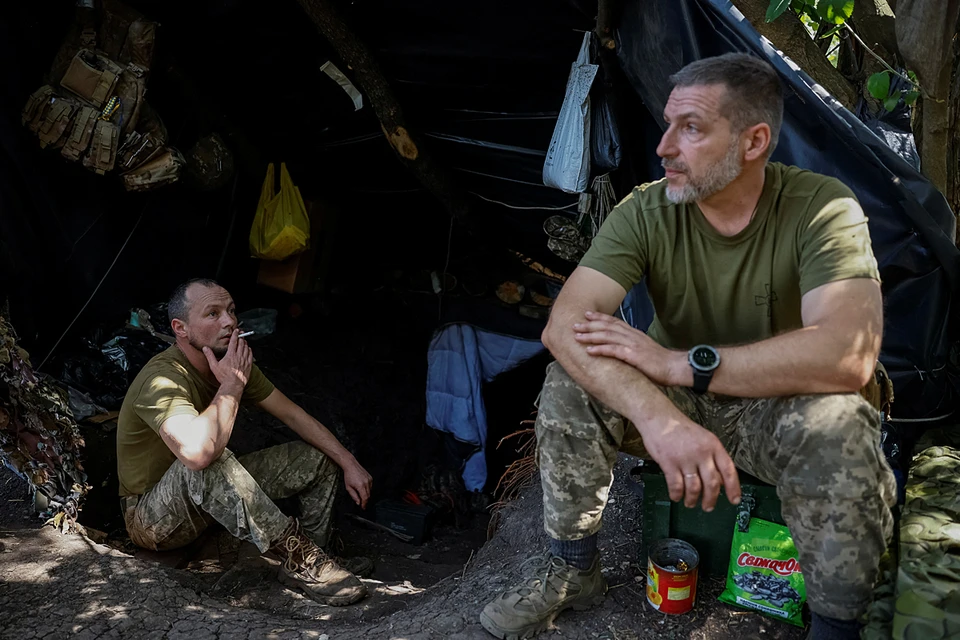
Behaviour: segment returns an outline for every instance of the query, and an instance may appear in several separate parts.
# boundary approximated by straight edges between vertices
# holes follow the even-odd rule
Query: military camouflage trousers
[[[203,470],[191,471],[177,460],[166,472],[159,482],[142,496],[123,499],[126,528],[133,542],[143,548],[162,551],[182,547],[197,539],[212,522],[218,522],[235,537],[251,542],[263,553],[283,534],[290,520],[272,500],[297,496],[301,514],[300,521],[305,532],[318,546],[325,546],[330,535],[332,509],[339,483],[340,468],[323,453],[303,441],[296,441],[255,452],[238,458],[228,449],[217,460]]]
[[[708,394],[698,395],[686,388],[673,387],[661,389],[683,413],[718,436],[739,468],[777,487],[783,516],[792,533],[802,565],[811,609],[821,615],[846,620],[857,618],[869,604],[880,558],[892,536],[893,522],[890,508],[895,502],[895,479],[879,448],[879,414],[857,394],[811,395],[761,399],[741,399]],[[638,431],[624,418],[589,395],[555,362],[548,367],[536,424],[539,464],[543,489],[545,530],[556,540],[577,540],[599,531],[618,451],[649,459]]]

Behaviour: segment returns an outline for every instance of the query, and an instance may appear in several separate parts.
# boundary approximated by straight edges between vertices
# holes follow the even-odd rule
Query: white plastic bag
[[[578,59],[572,64],[566,88],[565,97],[547,152],[543,170],[543,181],[545,185],[570,193],[582,193],[587,189],[590,170],[590,89],[598,70],[598,65],[590,64],[590,48],[592,33],[587,31],[584,36]]]

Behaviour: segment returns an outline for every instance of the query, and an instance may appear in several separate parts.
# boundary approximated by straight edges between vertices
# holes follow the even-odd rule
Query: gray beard
[[[669,201],[675,204],[691,203],[701,201],[723,190],[739,176],[742,170],[742,161],[739,154],[739,144],[732,144],[725,157],[718,163],[710,166],[702,176],[695,178],[691,174],[686,174],[687,181],[684,186],[675,188],[668,186],[666,190],[666,195]],[[667,162],[664,158],[662,165]]]

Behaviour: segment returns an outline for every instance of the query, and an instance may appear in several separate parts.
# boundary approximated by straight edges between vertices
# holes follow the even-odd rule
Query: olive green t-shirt
[[[177,346],[172,346],[149,361],[139,373],[125,396],[118,420],[117,447],[120,496],[144,494],[157,483],[177,458],[159,436],[159,429],[168,418],[179,415],[197,416],[208,407],[220,386],[210,381],[196,370]],[[242,404],[260,403],[270,395],[275,388],[255,364],[241,399]]]
[[[580,264],[606,274],[628,291],[645,276],[656,315],[647,333],[665,348],[686,349],[701,343],[722,346],[750,343],[802,327],[801,296],[825,283],[852,278],[880,279],[865,216],[851,190],[836,179],[777,163],[768,163],[756,213],[746,228],[732,237],[723,236],[712,227],[695,204],[673,204],[667,199],[665,179],[638,187],[612,210]]]

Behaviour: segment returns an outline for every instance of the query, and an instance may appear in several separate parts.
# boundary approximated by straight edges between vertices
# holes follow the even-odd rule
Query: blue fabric
[[[646,280],[643,280],[628,291],[620,306],[618,315],[628,324],[646,333],[654,317],[654,310],[646,286]]]
[[[478,449],[467,461],[462,475],[467,491],[481,491],[486,483],[487,473],[485,454],[487,433],[486,413],[481,390],[483,384],[545,350],[540,340],[526,340],[486,331],[467,324],[452,324],[443,328],[434,335],[429,348],[426,393],[426,422],[430,427],[449,434],[461,441],[477,445]]]

